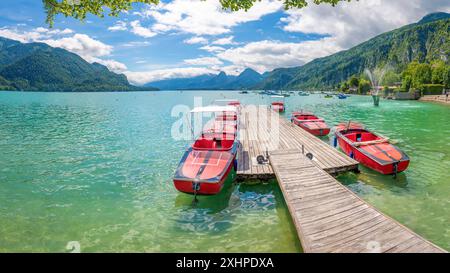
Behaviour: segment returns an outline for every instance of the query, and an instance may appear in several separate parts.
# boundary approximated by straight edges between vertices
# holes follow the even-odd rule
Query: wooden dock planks
[[[270,152],[270,162],[282,191],[298,233],[302,245],[305,252],[433,252],[445,252],[444,250],[427,241],[407,228],[380,212],[353,193],[320,167],[318,163],[307,158],[297,149],[282,149]]]
[[[332,174],[358,169],[358,162],[350,158],[316,137],[282,117],[277,113],[267,108],[259,108],[255,106],[244,106],[241,112],[241,123],[240,138],[241,146],[238,152],[238,167],[237,174],[239,178],[244,179],[256,178],[260,179],[275,178],[274,173],[270,164],[256,164],[256,156],[266,154],[266,152],[283,149],[303,149],[305,153],[312,153],[315,161],[319,167]]]

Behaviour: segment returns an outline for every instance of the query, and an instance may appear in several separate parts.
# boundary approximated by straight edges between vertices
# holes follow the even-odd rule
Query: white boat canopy
[[[196,113],[213,112],[237,112],[237,110],[235,106],[229,106],[231,105],[226,106],[222,106],[212,105],[211,106],[201,107],[197,107],[190,111],[192,113]]]

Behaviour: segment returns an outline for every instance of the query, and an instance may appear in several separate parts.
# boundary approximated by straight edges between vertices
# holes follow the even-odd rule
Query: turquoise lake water
[[[220,195],[201,198],[196,208],[191,205],[192,197],[176,191],[170,179],[189,141],[174,141],[171,136],[171,126],[179,117],[171,117],[172,107],[182,103],[192,108],[195,97],[201,97],[205,105],[216,99],[235,98],[244,103],[267,104],[271,99],[259,95],[212,91],[184,92],[93,93],[40,93],[0,92],[0,252],[67,252],[66,246],[69,241],[79,241],[82,252],[301,252],[298,239],[280,190],[275,181],[256,185],[233,185],[230,180]],[[349,173],[338,177],[341,182],[377,208],[443,248],[450,250],[450,106],[412,101],[381,101],[380,107],[374,108],[370,97],[352,96],[346,100],[326,99],[319,95],[306,97],[294,96],[286,98],[287,114],[301,108],[312,111],[324,118],[332,125],[351,119],[365,123],[370,129],[394,139],[411,158],[410,168],[395,180],[390,176],[383,176],[363,167],[360,174]],[[323,140],[332,143],[331,137]]]

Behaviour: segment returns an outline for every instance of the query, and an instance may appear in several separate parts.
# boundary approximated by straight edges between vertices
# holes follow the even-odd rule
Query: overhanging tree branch
[[[67,17],[72,17],[79,20],[84,20],[89,13],[100,17],[104,17],[105,9],[109,9],[108,16],[117,16],[122,12],[130,10],[133,3],[158,4],[160,0],[42,0],[47,14],[47,23],[51,26],[53,26],[54,19],[57,14],[61,14]],[[243,10],[247,11],[257,2],[261,0],[219,0],[223,8],[233,11]],[[285,9],[296,8],[302,8],[308,5],[307,0],[277,0],[283,2]],[[316,4],[321,4],[326,3],[334,6],[342,1],[346,1],[350,2],[352,0],[313,0],[312,2]]]

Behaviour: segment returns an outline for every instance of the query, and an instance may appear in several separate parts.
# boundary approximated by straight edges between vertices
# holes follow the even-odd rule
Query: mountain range
[[[409,63],[415,60],[422,62],[428,62],[432,60],[441,59],[449,64],[450,48],[450,13],[434,13],[426,16],[418,22],[377,36],[365,42],[350,49],[325,57],[316,59],[302,66],[289,68],[279,68],[262,75],[251,69],[247,69],[238,76],[229,76],[222,72],[217,75],[208,74],[190,78],[180,78],[153,82],[146,84],[163,89],[291,89],[326,89],[335,87],[352,76],[361,74],[367,68],[374,68],[389,65],[400,71]]]
[[[246,89],[254,86],[261,82],[265,77],[252,69],[248,68],[238,75],[239,76],[227,75],[224,71],[217,74],[207,74],[189,78],[177,78],[157,81],[151,82],[145,85],[155,87],[164,90],[207,90],[205,89],[214,90],[229,90]]]
[[[24,43],[0,37],[0,90],[54,91],[126,91],[141,90],[144,88],[130,85],[125,75],[111,72],[107,67],[97,63],[90,64],[79,56],[66,50],[59,48],[55,48],[43,43]],[[145,90],[153,89],[148,86]]]

